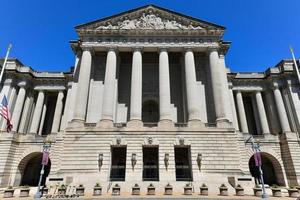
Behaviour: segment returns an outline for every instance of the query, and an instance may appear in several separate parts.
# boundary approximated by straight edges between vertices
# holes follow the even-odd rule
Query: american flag
[[[8,102],[5,94],[0,105],[0,115],[6,120],[7,124],[7,132],[10,132],[12,130],[13,126],[11,122],[9,109],[8,106]]]

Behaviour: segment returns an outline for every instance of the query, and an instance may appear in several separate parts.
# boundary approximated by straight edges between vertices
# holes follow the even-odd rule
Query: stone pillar
[[[186,84],[187,98],[188,116],[188,120],[189,122],[194,121],[201,121],[201,117],[199,104],[199,100],[197,94],[200,91],[197,91],[197,84],[195,66],[194,55],[192,50],[191,49],[187,49],[185,53],[185,76]]]
[[[44,133],[43,130],[46,116],[47,108],[48,110],[47,105],[47,97],[44,101],[43,107],[42,110],[41,118],[39,127],[38,131],[38,135],[45,135],[48,133]]]
[[[101,122],[102,124],[107,123],[108,126],[113,126],[114,103],[115,91],[115,84],[117,64],[117,58],[116,49],[112,48],[111,47],[108,51],[107,55],[106,64],[105,76],[104,87],[103,99],[102,114]]]
[[[159,56],[159,100],[160,118],[160,122],[163,123],[168,122],[172,122],[171,109],[171,103],[170,86],[170,82],[169,65],[169,61],[167,49],[160,49]]]
[[[286,111],[282,97],[281,92],[277,85],[276,85],[273,90],[276,104],[277,109],[280,123],[281,127],[283,133],[290,132],[292,132],[291,131],[290,127],[289,122]]]
[[[67,88],[67,92],[64,108],[61,124],[60,129],[63,130],[64,130],[67,125],[67,123],[69,120],[70,116],[70,112],[71,106],[70,107],[72,95],[72,82],[69,82]]]
[[[43,108],[44,100],[45,96],[44,91],[39,91],[38,96],[35,107],[32,119],[32,122],[30,127],[30,131],[29,132],[33,134],[36,134],[38,130],[40,121],[41,120],[41,116]]]
[[[142,54],[141,49],[137,48],[133,51],[132,66],[131,86],[130,112],[130,123],[139,123],[141,126],[142,114]]]
[[[51,133],[55,133],[59,132],[59,129],[62,116],[63,102],[64,95],[63,91],[59,91],[57,98],[57,100],[54,114],[52,126]]]
[[[247,122],[243,100],[242,96],[241,91],[237,91],[236,94],[236,99],[238,111],[239,120],[240,124],[240,131],[244,133],[249,133],[248,128]]]
[[[210,64],[210,68],[212,85],[215,108],[216,116],[216,121],[218,125],[218,126],[222,124],[227,123],[229,122],[228,117],[227,119],[228,114],[226,114],[226,106],[225,102],[229,100],[228,95],[225,94],[228,93],[228,88],[227,77],[223,77],[226,75],[226,70],[223,62],[220,61],[219,56],[217,49],[213,48],[215,49],[210,49],[209,58]]]
[[[26,133],[26,123],[30,120],[28,116],[29,116],[30,110],[30,109],[32,106],[33,99],[32,94],[32,93],[27,91],[26,99],[24,105],[22,114],[19,125],[18,132],[21,133]]]
[[[260,121],[260,122],[262,129],[262,133],[265,134],[269,134],[270,132],[267,118],[265,109],[261,93],[260,91],[256,91],[255,94],[256,101],[257,105],[258,113]]]
[[[26,93],[26,82],[22,82],[18,84],[20,88],[18,94],[15,106],[14,111],[12,115],[12,119],[13,127],[12,131],[17,132],[18,130],[20,119],[22,112],[25,99]]]
[[[79,91],[76,96],[76,105],[74,111],[74,118],[73,120],[80,122],[85,122],[86,112],[88,99],[89,87],[91,70],[92,58],[91,50],[89,49],[83,49],[83,51],[81,61],[80,69],[78,81],[78,86],[77,90]]]

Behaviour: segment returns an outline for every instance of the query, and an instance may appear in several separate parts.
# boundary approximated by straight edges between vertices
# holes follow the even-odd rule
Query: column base
[[[162,121],[161,119],[158,123],[158,128],[173,128],[174,126],[174,124],[172,120],[167,119],[163,119]]]
[[[102,119],[97,123],[97,127],[101,128],[105,128],[103,129],[108,128],[114,128],[114,125],[113,120],[107,119]]]
[[[133,119],[135,120],[131,120],[127,123],[127,127],[130,128],[139,128],[143,127],[143,122],[141,120]]]
[[[279,135],[280,140],[297,140],[297,136],[295,132],[287,131],[289,132],[284,132]]]
[[[233,128],[233,125],[232,124],[228,119],[224,118],[220,118],[216,120],[217,127],[220,128]]]
[[[205,123],[204,123],[200,120],[189,120],[188,123],[188,127],[195,128],[204,128],[205,127]]]
[[[77,128],[84,127],[85,120],[79,119],[72,119],[72,121],[68,123],[68,128],[74,128],[72,127]]]

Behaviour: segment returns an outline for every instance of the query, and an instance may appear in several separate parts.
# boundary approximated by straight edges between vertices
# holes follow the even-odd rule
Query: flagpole
[[[298,79],[298,80],[300,84],[300,76],[298,67],[295,57],[292,47],[290,47],[291,55],[292,53],[293,60],[295,67]]]
[[[10,50],[12,48],[12,44],[9,44],[6,54],[4,62],[1,70],[0,79],[0,84],[2,81],[2,79],[6,65]]]

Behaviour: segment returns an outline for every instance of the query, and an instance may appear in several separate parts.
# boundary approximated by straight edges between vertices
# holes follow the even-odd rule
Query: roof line
[[[108,17],[106,17],[99,19],[86,23],[75,26],[75,29],[78,29],[82,27],[83,26],[89,25],[94,23],[99,22],[112,18],[120,16],[124,14],[129,13],[136,11],[140,9],[143,9],[147,7],[151,6],[158,9],[168,12],[170,12],[177,15],[197,21],[211,25],[225,30],[226,28],[223,26],[219,25],[206,21],[193,17],[180,13],[179,13],[175,11],[164,8],[153,4],[148,4],[146,5],[132,9],[116,14]]]

